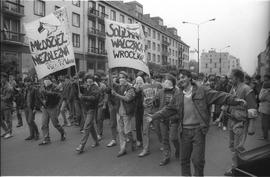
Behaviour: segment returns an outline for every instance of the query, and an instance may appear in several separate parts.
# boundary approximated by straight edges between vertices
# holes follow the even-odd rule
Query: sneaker
[[[84,148],[82,144],[81,144],[75,149],[79,154],[82,153]]]
[[[22,123],[18,123],[16,127],[18,128],[24,125]]]
[[[230,169],[224,173],[224,176],[233,176],[233,172],[232,169]]]
[[[151,153],[147,150],[143,150],[139,155],[138,153],[138,157],[144,157],[150,154]]]
[[[102,137],[101,135],[97,135],[98,142],[99,141],[101,141]]]
[[[7,132],[4,133],[0,136],[3,137],[7,134],[9,133]]]
[[[94,148],[100,145],[98,144],[100,143],[96,142],[90,146],[93,148]]]
[[[8,139],[12,137],[12,134],[11,133],[7,133],[4,137],[6,139]]]
[[[136,145],[138,148],[143,146],[142,143],[143,142],[138,141],[137,140]]]
[[[116,144],[116,140],[111,140],[111,141],[108,145],[107,143],[107,147],[111,147],[116,146],[117,142]]]
[[[222,125],[221,126],[221,122],[220,123],[219,121],[218,126],[220,129]]]
[[[227,127],[223,126],[223,131],[226,131],[227,129]]]

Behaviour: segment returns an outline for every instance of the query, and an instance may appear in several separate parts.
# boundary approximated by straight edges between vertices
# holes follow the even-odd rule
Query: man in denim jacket
[[[230,94],[213,90],[208,87],[193,85],[190,71],[184,70],[180,70],[180,84],[182,87],[184,89],[174,96],[171,102],[161,110],[153,115],[148,117],[148,120],[151,121],[157,119],[165,119],[173,115],[178,114],[180,119],[179,129],[180,135],[180,155],[182,176],[191,176],[190,159],[191,159],[193,163],[194,169],[194,176],[204,176],[205,154],[205,140],[207,131],[209,127],[210,118],[209,107],[213,104],[225,104],[232,105],[245,104],[245,101],[232,96]],[[191,157],[191,154],[193,154],[192,160]]]

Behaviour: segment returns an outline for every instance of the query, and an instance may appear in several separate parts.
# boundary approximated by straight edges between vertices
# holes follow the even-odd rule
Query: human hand
[[[152,118],[151,115],[147,114],[149,115],[146,115],[146,120],[148,123],[152,122]]]

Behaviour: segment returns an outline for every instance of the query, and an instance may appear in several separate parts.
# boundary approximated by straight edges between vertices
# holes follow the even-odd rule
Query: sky
[[[181,22],[186,21],[198,24],[213,18],[217,20],[200,25],[200,54],[203,50],[206,52],[214,48],[218,53],[220,49],[230,45],[230,47],[221,51],[224,52],[228,52],[232,55],[240,59],[240,63],[245,72],[251,75],[255,72],[257,65],[257,57],[259,53],[265,50],[267,37],[270,31],[270,0],[136,0],[143,5],[143,13],[148,14],[149,13],[151,17],[158,16],[162,18],[165,26],[174,27],[178,30],[178,34],[185,43],[190,46],[190,50],[197,49],[197,29],[196,25],[184,24]],[[128,2],[131,0],[126,0],[123,2]]]

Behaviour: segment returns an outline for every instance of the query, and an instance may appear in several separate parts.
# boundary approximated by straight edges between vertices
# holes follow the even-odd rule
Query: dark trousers
[[[181,162],[182,176],[191,176],[191,170],[190,163],[191,159],[194,167],[194,176],[202,176],[204,175],[205,155],[205,140],[206,134],[204,133],[203,132],[201,128],[187,129],[184,128],[180,134],[180,154]]]
[[[30,135],[32,137],[37,136],[39,135],[38,128],[35,122],[35,114],[31,108],[25,108],[24,110],[27,123],[29,127]]]
[[[11,109],[4,109],[6,110],[1,110],[1,125],[2,129],[6,132],[4,133],[12,133],[12,118]]]
[[[262,127],[263,137],[264,139],[268,139],[268,133],[270,126],[270,115],[264,114],[265,113],[260,113],[261,120],[262,122],[261,121]]]
[[[117,124],[116,113],[116,109],[114,105],[110,104],[108,104],[110,117],[110,126],[112,135],[112,139],[115,140],[116,140],[117,132]]]
[[[75,122],[80,123],[82,118],[81,112],[81,108],[80,101],[76,99],[70,102],[71,106],[71,116],[74,121]]]
[[[16,111],[15,109],[16,113],[18,122],[18,125],[22,125],[23,123],[21,114],[20,109],[17,104],[16,102]]]
[[[84,147],[87,142],[88,138],[91,132],[91,135],[95,142],[97,142],[97,134],[94,126],[94,122],[95,114],[96,110],[92,109],[91,109],[87,111],[86,114],[84,125],[84,131],[81,141],[82,146]]]
[[[136,135],[137,141],[141,142],[143,141],[142,139],[143,123],[144,108],[142,107],[143,108],[138,108],[136,112],[135,111],[136,127]]]

